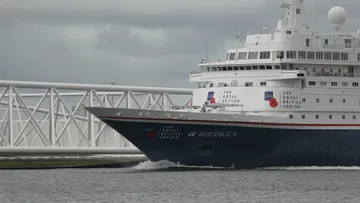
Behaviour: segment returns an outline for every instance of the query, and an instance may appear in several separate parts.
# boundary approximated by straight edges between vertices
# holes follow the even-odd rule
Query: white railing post
[[[127,91],[126,94],[126,108],[131,108],[131,102],[130,98],[131,96],[130,95],[130,91]]]
[[[10,147],[12,147],[14,146],[13,139],[14,132],[13,131],[13,100],[13,86],[9,86],[8,95],[8,99],[9,105],[8,103],[9,113],[8,121],[9,127],[9,143]]]
[[[56,145],[56,139],[55,128],[54,111],[54,89],[52,88],[50,88],[50,113],[49,117],[50,121],[49,126],[49,134],[50,132],[49,139],[52,146],[53,147],[57,146]]]
[[[92,114],[88,113],[88,130],[91,147],[96,147],[94,131],[94,116]],[[93,94],[94,96],[94,90],[90,90],[89,93],[89,106],[92,107],[94,106],[94,99]]]
[[[166,92],[162,93],[162,108],[166,108],[166,93],[164,93]]]

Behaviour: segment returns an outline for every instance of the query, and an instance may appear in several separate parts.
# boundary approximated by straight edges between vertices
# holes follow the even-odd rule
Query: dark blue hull
[[[144,121],[139,122],[107,119],[102,120],[125,137],[147,156],[152,161],[166,160],[184,165],[229,167],[242,168],[268,167],[281,166],[360,166],[360,140],[359,131],[355,130],[349,130],[289,129],[269,127],[268,128],[254,127],[214,125],[181,123],[176,122],[172,124],[154,121],[150,122]]]

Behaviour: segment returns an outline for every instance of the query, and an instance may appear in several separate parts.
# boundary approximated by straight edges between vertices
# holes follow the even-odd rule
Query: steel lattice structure
[[[162,88],[141,87],[127,86],[103,85],[79,84],[53,83],[14,81],[0,81],[0,116],[2,116],[2,120],[0,120],[0,154],[3,149],[10,150],[11,148],[24,149],[24,150],[44,148],[64,148],[68,149],[73,148],[91,149],[108,147],[123,148],[135,148],[127,140],[83,109],[84,106],[91,106],[133,108],[149,109],[150,108],[164,108],[176,105],[186,105],[191,101],[192,93],[192,89]]]

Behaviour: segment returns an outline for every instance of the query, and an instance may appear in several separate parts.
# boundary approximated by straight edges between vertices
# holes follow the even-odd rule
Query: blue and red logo
[[[207,99],[207,101],[211,104],[217,103],[216,102],[216,101],[214,97],[214,92],[208,92]]]
[[[145,131],[146,137],[151,138],[153,138],[155,135],[156,134],[154,130],[149,128],[145,129]]]
[[[277,101],[273,96],[273,92],[271,91],[266,91],[264,96],[264,100],[269,102],[270,107],[275,108],[278,106],[278,102]]]

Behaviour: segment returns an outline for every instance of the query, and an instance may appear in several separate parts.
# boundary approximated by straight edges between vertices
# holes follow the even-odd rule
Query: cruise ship
[[[261,167],[296,166],[360,166],[360,30],[355,32],[342,32],[342,26],[347,20],[347,11],[339,6],[331,8],[328,13],[328,23],[333,29],[333,33],[323,34],[312,31],[306,23],[305,18],[304,0],[281,0],[280,5],[286,12],[277,22],[277,27],[270,33],[267,28],[263,28],[256,34],[247,34],[244,48],[234,44],[234,48],[226,52],[226,60],[213,62],[203,60],[190,75],[190,82],[198,83],[198,88],[194,89],[191,105],[184,108],[162,109],[135,109],[86,107],[88,111],[125,137],[147,156],[152,161],[166,160],[184,165],[195,166],[208,166],[231,167],[245,169]]]

